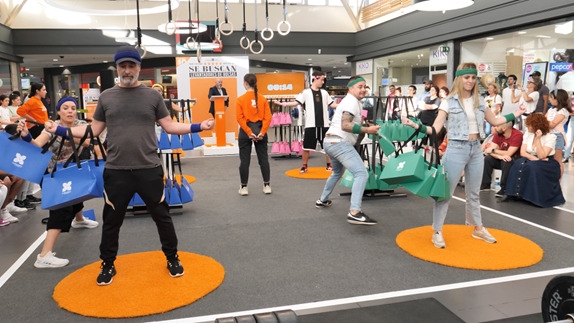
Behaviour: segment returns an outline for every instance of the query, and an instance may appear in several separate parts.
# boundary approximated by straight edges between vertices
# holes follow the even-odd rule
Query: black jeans
[[[495,169],[500,169],[501,171],[500,186],[502,191],[504,192],[509,173],[511,167],[514,162],[515,158],[513,158],[508,162],[495,158],[489,155],[484,157],[484,168],[482,182],[481,187],[486,187],[486,186],[490,187],[492,178],[492,171]]]
[[[100,258],[106,262],[113,262],[117,256],[119,241],[119,233],[125,217],[125,212],[132,197],[137,192],[145,203],[148,211],[157,227],[163,252],[168,260],[176,257],[178,241],[175,230],[169,211],[169,206],[165,200],[164,193],[163,168],[159,166],[154,168],[128,170],[104,169],[104,176],[105,203],[103,211],[103,217],[102,236],[100,246]]]
[[[252,145],[254,144],[264,183],[269,183],[270,179],[270,169],[268,157],[268,138],[267,134],[260,140],[255,142],[250,139],[243,129],[240,129],[238,139],[240,163],[239,169],[241,184],[246,185],[248,184],[250,163],[251,159]],[[256,135],[257,133],[258,135],[261,125],[255,125],[258,123],[250,123],[249,125]],[[255,129],[259,126],[259,130]]]

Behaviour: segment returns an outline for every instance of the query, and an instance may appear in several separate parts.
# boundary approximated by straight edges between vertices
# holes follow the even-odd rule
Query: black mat
[[[299,316],[300,323],[338,323],[359,322],[363,323],[398,322],[404,323],[409,322],[417,323],[422,322],[440,322],[444,323],[457,322],[465,322],[457,316],[434,298],[423,299],[383,305],[353,309]]]

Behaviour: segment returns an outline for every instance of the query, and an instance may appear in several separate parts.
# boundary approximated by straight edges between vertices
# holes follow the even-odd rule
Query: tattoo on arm
[[[354,115],[348,112],[343,112],[342,117],[341,126],[342,130],[348,132],[352,132],[353,125],[354,125],[353,121]]]

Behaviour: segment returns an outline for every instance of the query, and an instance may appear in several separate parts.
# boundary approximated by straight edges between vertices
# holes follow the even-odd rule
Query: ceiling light
[[[492,37],[487,37],[486,40],[491,41],[489,40],[494,40],[494,38]]]
[[[207,25],[199,23],[199,29],[197,23],[191,22],[191,29],[188,21],[176,21],[169,23],[170,27],[168,28],[175,28],[174,32],[169,33],[172,34],[193,34],[202,33],[207,31]],[[158,29],[160,32],[167,33],[168,23],[163,23],[158,26]]]
[[[538,35],[535,37],[540,38],[549,39],[552,37],[545,35]]]
[[[527,34],[527,32],[525,31],[519,31],[518,34],[520,35]]]
[[[557,25],[555,27],[555,33],[560,34],[567,35],[573,32],[573,21],[570,21],[563,24]]]
[[[39,0],[40,4],[41,4],[47,7],[61,10],[76,14],[82,13],[81,14],[101,16],[134,16],[138,14],[136,9],[122,10],[109,10],[93,9],[85,8],[87,1],[82,1],[83,8],[79,6],[72,6],[61,4],[54,0]],[[168,11],[168,4],[163,4],[152,7],[144,8],[139,8],[139,14],[141,15],[162,13]],[[173,10],[179,7],[179,0],[172,0],[171,6]],[[96,3],[98,2],[92,1],[91,3]]]
[[[473,5],[474,1],[472,0],[455,0],[457,1],[451,0],[413,0],[412,3],[415,9],[421,11],[441,11],[454,10],[464,8]]]

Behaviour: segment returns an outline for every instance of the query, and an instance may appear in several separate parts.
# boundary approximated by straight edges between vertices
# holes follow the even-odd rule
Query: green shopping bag
[[[437,170],[437,174],[430,190],[429,194],[435,201],[439,202],[450,198],[450,184],[447,175],[444,171],[443,165],[438,165]]]
[[[384,169],[384,165],[382,163],[378,163],[376,167],[375,168],[375,177],[377,184],[377,189],[383,191],[388,190],[392,190],[396,188],[400,187],[400,184],[389,184],[379,179],[383,169]]]
[[[389,184],[401,184],[420,181],[425,177],[425,162],[422,150],[412,151],[394,156],[389,158],[379,178]]]
[[[378,134],[379,138],[379,144],[385,156],[388,156],[395,152],[395,146],[393,142],[386,136],[381,133],[381,127]]]
[[[347,170],[345,170],[341,180],[340,185],[344,187],[351,188],[353,184],[354,178],[351,172]]]
[[[367,168],[368,176],[368,180],[366,185],[365,190],[377,190],[378,188],[378,182],[375,176],[374,170],[372,170],[369,168]]]

